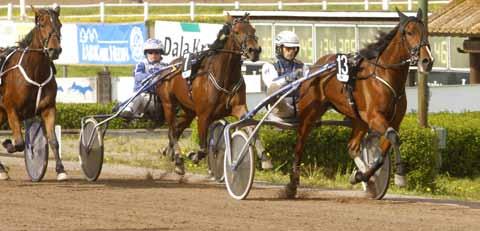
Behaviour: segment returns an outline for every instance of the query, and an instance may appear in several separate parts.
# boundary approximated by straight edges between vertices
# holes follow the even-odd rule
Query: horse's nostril
[[[425,57],[422,61],[423,64],[429,64],[430,62],[430,60],[426,58]]]

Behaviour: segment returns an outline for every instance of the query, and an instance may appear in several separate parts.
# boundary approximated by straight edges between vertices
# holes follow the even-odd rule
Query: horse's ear
[[[400,11],[399,10],[397,7],[396,10],[399,16],[400,20],[400,22],[403,22],[407,20],[408,18],[408,16],[407,16],[403,13]]]
[[[30,5],[30,6],[32,10],[35,14],[36,16],[38,12],[38,10],[32,5]]]
[[[233,21],[233,17],[227,12],[227,14],[225,18],[225,22],[227,23],[231,23]]]
[[[422,20],[423,15],[422,10],[421,8],[418,8],[417,14],[416,18],[420,20]]]
[[[243,18],[245,20],[243,21],[249,22],[250,18],[250,14],[246,12]]]
[[[38,23],[38,10],[32,5],[30,5],[31,8],[35,15],[35,25],[39,24]]]
[[[54,8],[54,11],[58,14],[56,15],[60,15],[60,6],[56,5]]]

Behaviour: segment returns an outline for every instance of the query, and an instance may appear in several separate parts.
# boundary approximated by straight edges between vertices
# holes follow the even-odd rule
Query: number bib
[[[348,72],[349,74],[348,60],[347,55],[343,54],[337,54],[337,78],[340,82],[344,82],[344,83],[348,82],[349,78]]]

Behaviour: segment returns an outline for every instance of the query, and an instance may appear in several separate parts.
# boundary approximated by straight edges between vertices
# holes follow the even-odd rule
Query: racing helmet
[[[294,32],[290,31],[281,31],[276,37],[274,42],[275,46],[276,54],[279,55],[283,56],[282,51],[282,46],[287,47],[294,47],[298,48],[295,57],[300,47],[300,42],[298,37]]]
[[[164,47],[163,43],[159,40],[158,39],[150,38],[144,44],[143,49],[145,56],[147,52],[148,51],[152,50],[156,50],[160,51],[160,54],[164,54]]]

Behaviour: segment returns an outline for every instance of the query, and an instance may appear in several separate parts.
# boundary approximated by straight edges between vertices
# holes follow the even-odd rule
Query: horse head
[[[245,13],[244,17],[238,18],[234,18],[229,15],[227,17],[227,24],[231,26],[231,31],[230,36],[232,36],[235,43],[239,45],[242,53],[246,58],[254,62],[259,60],[259,57],[261,52],[261,48],[258,43],[258,38],[255,34],[256,31],[250,23],[249,20],[249,14]]]
[[[61,29],[62,25],[59,19],[60,11],[60,7],[57,6],[53,9],[47,8],[37,9],[32,6],[31,7],[35,14],[35,28],[37,32],[36,35],[37,36],[42,48],[48,57],[52,60],[58,59],[59,56],[62,50],[61,45]]]
[[[400,18],[399,32],[400,32],[403,44],[407,47],[410,57],[410,61],[411,65],[416,65],[419,72],[424,73],[430,72],[432,68],[434,60],[430,49],[430,45],[427,37],[428,33],[427,29],[422,19],[422,11],[420,8],[418,11],[416,17],[409,17],[404,14],[397,9],[398,14]]]

